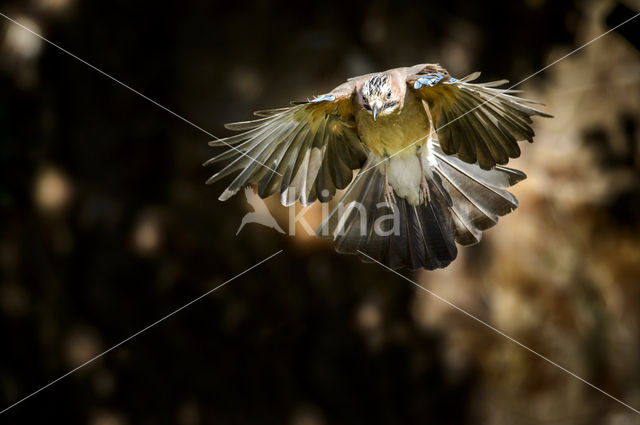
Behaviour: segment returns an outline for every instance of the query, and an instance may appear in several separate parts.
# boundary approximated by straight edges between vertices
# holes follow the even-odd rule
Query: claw
[[[385,183],[384,193],[384,197],[385,201],[389,207],[392,207],[396,202],[396,200],[393,188],[389,185]]]
[[[425,203],[429,203],[431,202],[430,195],[429,185],[423,173],[420,184],[420,202],[422,203],[427,202]]]

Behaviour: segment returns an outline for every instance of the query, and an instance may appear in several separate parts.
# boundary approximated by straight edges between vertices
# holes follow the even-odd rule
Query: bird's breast
[[[404,149],[403,153],[414,154],[418,148],[426,143],[429,132],[429,122],[420,100],[408,92],[403,105],[399,110],[390,114],[380,115],[375,122],[372,115],[360,107],[355,115],[358,134],[363,143],[374,153],[381,157],[385,157],[396,154]]]

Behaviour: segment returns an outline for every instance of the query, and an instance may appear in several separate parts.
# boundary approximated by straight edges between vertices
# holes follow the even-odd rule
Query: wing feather
[[[491,169],[497,164],[506,164],[509,158],[515,158],[521,154],[516,141],[525,140],[532,142],[534,134],[531,116],[551,116],[530,106],[539,103],[514,96],[515,90],[501,90],[494,88],[508,82],[503,80],[479,84],[470,82],[480,76],[478,72],[459,80],[450,77],[447,71],[438,65],[428,64],[410,68],[407,78],[407,84],[418,96],[426,101],[434,120],[439,141],[443,151],[451,156],[455,154],[463,161],[477,164],[484,169]]]
[[[260,196],[265,197],[264,194],[269,193],[274,193],[281,184],[284,176],[285,158],[291,145],[296,139],[304,127],[303,123],[299,123],[291,134],[286,138],[285,142],[280,144],[275,150],[265,164],[277,164],[276,168],[270,170],[265,167],[264,166],[262,172],[267,172],[260,181],[258,191]],[[260,176],[258,172],[255,177],[256,179]]]
[[[282,204],[290,205],[298,199],[306,205],[318,199],[326,203],[335,193],[337,189],[344,189],[353,178],[353,170],[361,167],[367,157],[366,151],[356,132],[351,106],[354,83],[345,83],[330,93],[305,102],[298,102],[291,107],[257,111],[258,119],[228,124],[225,128],[242,132],[227,138],[210,142],[211,146],[233,145],[232,148],[209,159],[205,165],[227,160],[227,164],[206,182],[212,183],[237,172],[238,174],[219,198],[226,200],[248,184],[258,184],[260,197],[266,197],[280,191]]]

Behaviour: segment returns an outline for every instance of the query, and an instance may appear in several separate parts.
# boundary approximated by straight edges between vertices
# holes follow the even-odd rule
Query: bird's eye
[[[366,110],[370,111],[371,109],[370,105],[368,103],[364,103],[363,106]]]
[[[390,91],[387,92],[387,97],[388,99],[391,98],[392,94],[392,92]]]

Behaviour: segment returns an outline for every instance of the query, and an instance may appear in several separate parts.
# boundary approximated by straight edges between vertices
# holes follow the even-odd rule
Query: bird
[[[248,203],[253,207],[254,211],[246,213],[243,217],[240,225],[236,233],[237,236],[245,225],[251,223],[256,223],[273,229],[284,235],[285,232],[279,225],[270,213],[265,203],[253,190],[250,185],[245,188],[245,197]]]
[[[258,195],[263,198],[279,193],[281,203],[286,206],[331,201],[337,190],[348,189],[316,231],[317,237],[332,238],[336,252],[357,255],[365,262],[378,262],[393,270],[405,268],[432,270],[448,266],[458,255],[457,244],[467,246],[480,242],[483,231],[495,225],[498,219],[517,208],[518,200],[506,189],[527,177],[523,172],[505,166],[509,160],[521,156],[519,141],[533,142],[532,116],[553,117],[539,109],[541,103],[517,96],[521,91],[496,88],[506,84],[507,80],[478,83],[479,71],[457,80],[440,64],[420,64],[353,77],[329,92],[286,107],[253,112],[257,119],[227,124],[226,129],[240,132],[208,143],[215,147],[232,147],[207,160],[204,165],[229,161],[206,182],[211,184],[232,174],[238,173],[218,199],[224,202],[248,184],[258,185]]]

